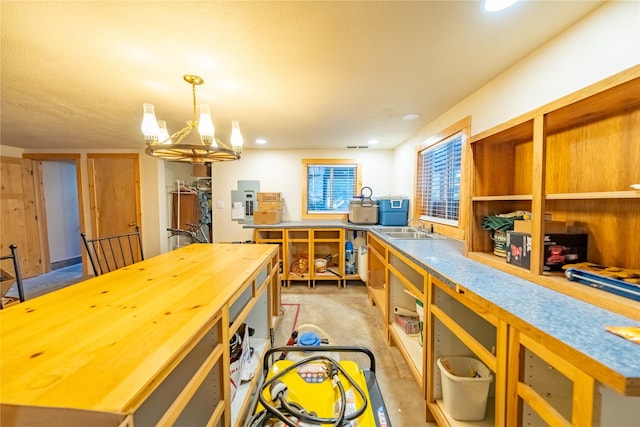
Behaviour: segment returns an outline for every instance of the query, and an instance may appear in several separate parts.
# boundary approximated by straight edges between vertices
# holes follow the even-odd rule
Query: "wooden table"
[[[275,311],[272,297],[278,284],[278,249],[272,245],[193,244],[8,308],[0,312],[1,334],[0,424],[4,426],[19,425],[90,425],[94,426],[171,424],[198,425],[231,425],[237,415],[232,415],[229,382],[229,338],[244,321],[256,329],[256,339],[267,342]]]

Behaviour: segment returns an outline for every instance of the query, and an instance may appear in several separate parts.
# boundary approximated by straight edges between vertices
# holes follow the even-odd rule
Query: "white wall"
[[[363,184],[372,187],[375,195],[398,194],[413,196],[415,146],[468,115],[472,115],[472,134],[480,132],[597,81],[640,63],[640,1],[616,1],[607,3],[480,89],[430,123],[394,151],[318,150],[304,151],[290,150],[246,150],[241,161],[213,164],[214,241],[249,240],[252,232],[231,220],[231,190],[236,189],[237,180],[260,180],[262,191],[281,191],[285,198],[285,220],[299,220],[301,216],[301,159],[306,158],[356,158],[364,163]],[[140,153],[143,241],[146,258],[166,251],[166,236],[168,198],[165,186],[165,162],[145,155],[143,150],[127,150]],[[86,163],[86,151],[83,151],[82,168],[84,183],[83,194],[88,195]],[[23,150],[0,147],[2,154],[20,157]],[[89,203],[85,196],[85,223],[90,227]],[[224,209],[215,208],[217,200],[224,201]]]
[[[231,220],[231,190],[237,190],[237,180],[260,180],[260,192],[281,192],[284,199],[283,221],[300,221],[302,213],[302,159],[329,158],[339,158],[354,159],[362,164],[362,184],[372,188],[374,195],[390,195],[392,188],[392,152],[387,150],[247,150],[240,161],[224,163],[215,163],[212,168],[213,204],[213,236],[215,242],[251,240],[253,230],[241,228],[243,225]],[[224,202],[224,208],[217,208],[217,201]]]
[[[394,191],[407,193],[413,185],[414,175],[414,166],[415,148],[427,139],[467,116],[472,116],[472,136],[490,128],[640,63],[640,1],[614,1],[605,4],[515,65],[430,123],[394,151]]]
[[[42,163],[43,183],[45,198],[45,207],[47,214],[47,225],[50,261],[52,263],[81,256],[80,235],[81,230],[79,221],[75,163],[52,161],[46,161]]]

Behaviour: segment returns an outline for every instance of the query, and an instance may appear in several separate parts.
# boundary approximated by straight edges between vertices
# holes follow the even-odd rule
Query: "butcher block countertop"
[[[202,331],[221,319],[223,309],[277,254],[277,247],[270,245],[193,244],[8,308],[0,312],[1,336],[1,367],[0,402],[5,405],[57,407],[116,413],[131,413],[150,392],[158,378],[163,377],[179,360],[186,347],[201,337]]]

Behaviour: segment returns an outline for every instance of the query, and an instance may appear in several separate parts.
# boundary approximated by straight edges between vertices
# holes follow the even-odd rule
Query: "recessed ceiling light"
[[[510,6],[518,0],[485,0],[484,6],[485,10],[493,12],[502,10]]]
[[[421,118],[421,115],[417,113],[411,113],[403,116],[402,119],[406,121],[412,121]]]
[[[368,144],[371,145],[379,144],[377,143],[380,142],[376,139],[370,139],[369,141],[368,139]]]
[[[256,142],[258,144],[263,145],[267,143],[267,140],[265,139],[256,139],[255,143]]]

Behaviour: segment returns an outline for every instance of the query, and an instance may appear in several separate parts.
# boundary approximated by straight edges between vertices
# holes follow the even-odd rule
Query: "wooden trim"
[[[471,132],[471,116],[467,116],[429,138],[422,144],[415,147],[415,156],[413,194],[413,202],[411,219],[418,219],[420,215],[417,202],[418,196],[419,156],[420,152],[457,134],[462,133],[463,138],[460,169],[461,173],[458,226],[454,226],[436,222],[428,221],[433,224],[434,232],[459,240],[464,240],[470,215],[469,216],[472,180],[470,179],[472,170],[472,158],[469,143]]]
[[[74,161],[76,170],[76,176],[77,198],[78,207],[79,227],[81,231],[86,231],[86,226],[84,212],[84,208],[83,181],[81,165],[81,154],[77,153],[23,153],[22,158],[40,161],[55,161],[70,160]],[[83,249],[81,251],[83,262],[83,270],[85,275],[88,274],[88,260],[87,255]],[[47,243],[47,260],[49,256],[48,241],[47,235],[43,238]],[[42,193],[42,187],[37,190]],[[42,212],[38,212],[39,216]],[[80,241],[80,236],[77,237]],[[40,236],[41,240],[43,236]],[[44,209],[44,204],[42,206]]]
[[[347,165],[356,165],[356,188],[359,194],[362,188],[362,164],[355,159],[302,159],[301,211],[301,218],[308,220],[319,220],[323,219],[344,220],[348,220],[348,214],[343,214],[339,213],[333,214],[307,214],[307,196],[308,192],[307,183],[307,169],[309,164],[332,165],[330,164]]]
[[[40,249],[40,253],[41,271],[43,274],[51,271],[51,262],[49,246],[47,213],[45,200],[42,162],[28,159],[22,160],[31,162],[33,186],[35,193],[34,197],[38,228],[38,237]]]
[[[532,202],[531,212],[545,212],[545,201],[544,197],[545,185],[546,146],[545,141],[545,121],[544,116],[538,116],[534,119],[533,126],[532,193],[533,197]],[[530,271],[536,274],[541,274],[543,270],[544,264],[543,260],[544,254],[544,247],[541,245],[532,245]],[[542,215],[534,215],[532,219],[532,231],[531,235],[532,241],[537,242],[543,241],[544,229]]]

